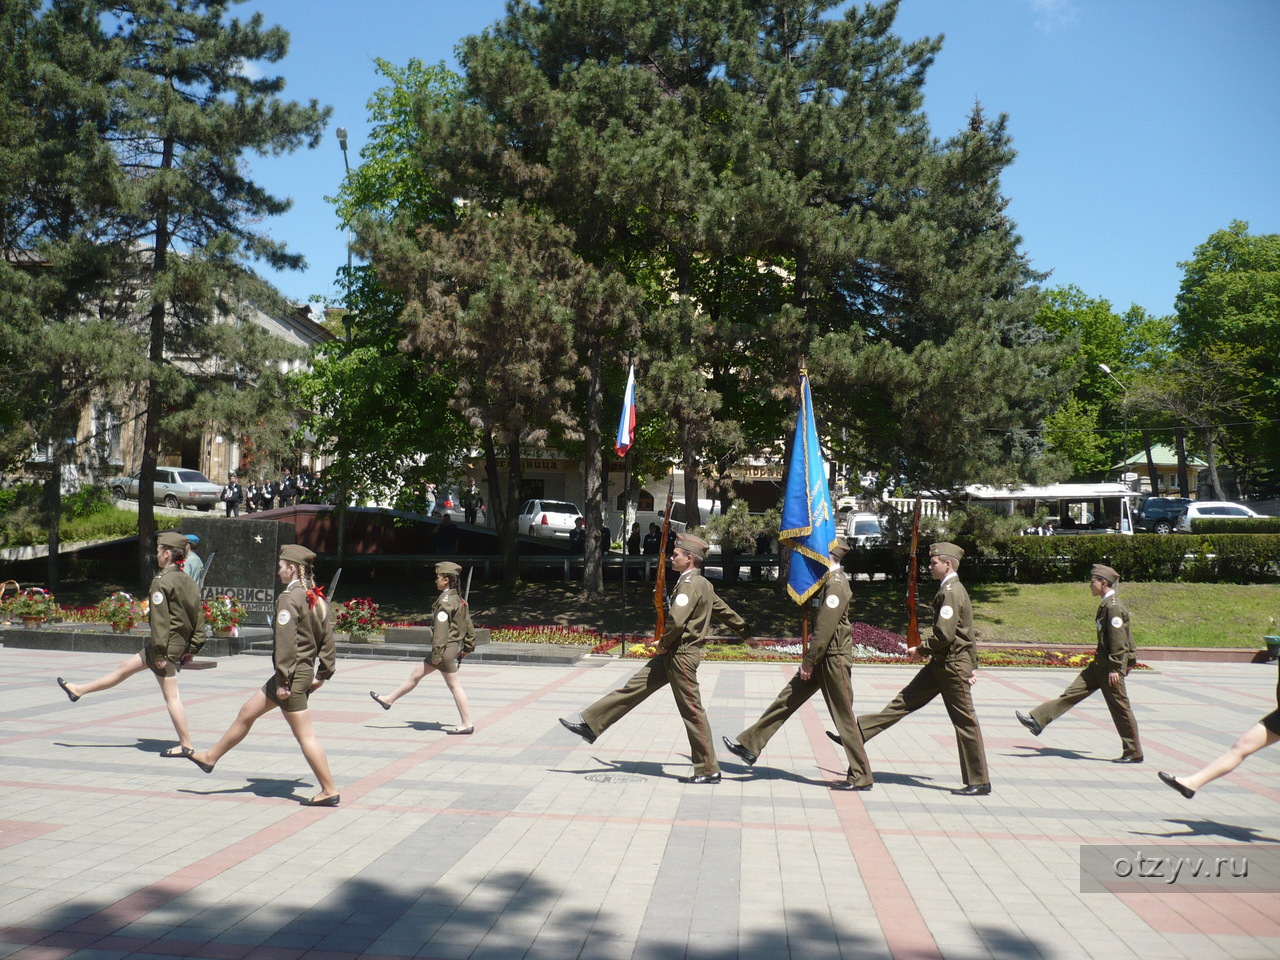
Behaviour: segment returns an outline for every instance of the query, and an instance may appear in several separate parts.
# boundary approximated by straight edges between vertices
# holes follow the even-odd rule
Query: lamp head
[[[341,149],[346,152],[348,145],[348,133],[346,127],[338,127],[336,131],[337,136]]]

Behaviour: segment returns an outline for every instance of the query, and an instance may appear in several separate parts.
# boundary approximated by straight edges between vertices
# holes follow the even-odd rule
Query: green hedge
[[[994,546],[984,555],[975,549],[967,552],[961,572],[969,582],[1002,582],[1035,583],[1087,581],[1092,564],[1102,562],[1114,567],[1124,580],[1169,582],[1280,583],[1280,534],[1253,534],[1236,534],[1147,536],[1093,535],[1037,537],[1021,537]]]
[[[1237,518],[1208,517],[1204,518],[1192,518],[1190,524],[1192,534],[1280,534],[1280,517],[1252,518]]]

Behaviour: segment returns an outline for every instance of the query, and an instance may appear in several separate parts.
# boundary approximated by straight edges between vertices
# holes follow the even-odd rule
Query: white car
[[[530,536],[563,539],[567,540],[577,521],[582,515],[578,507],[574,504],[562,501],[535,499],[524,502],[518,517],[518,530]]]
[[[855,512],[849,515],[845,530],[845,535],[850,544],[854,546],[869,546],[878,544],[883,534],[883,521],[881,517],[873,513]]]
[[[1196,501],[1188,505],[1185,512],[1178,520],[1176,528],[1179,532],[1191,533],[1191,520],[1198,518],[1262,518],[1263,516],[1240,504],[1230,502],[1214,501]]]
[[[156,470],[154,481],[153,502],[175,509],[193,506],[202,511],[207,511],[220,500],[221,488],[198,471],[190,469],[160,466]],[[139,499],[139,472],[130,477],[113,480],[109,485],[116,500]]]

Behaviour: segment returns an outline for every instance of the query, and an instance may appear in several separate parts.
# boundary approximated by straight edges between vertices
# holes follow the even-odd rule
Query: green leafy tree
[[[1227,456],[1244,491],[1259,485],[1280,491],[1280,426],[1275,413],[1280,407],[1280,234],[1250,235],[1247,222],[1233,221],[1227,229],[1217,231],[1195,250],[1192,260],[1180,264],[1184,274],[1176,304],[1177,323],[1176,340],[1184,372],[1198,382],[1193,370],[1198,363],[1207,363],[1216,375],[1231,378],[1214,392],[1225,391],[1234,398],[1209,438],[1204,432],[1206,427],[1189,422],[1203,442],[1210,442]],[[1221,490],[1214,475],[1215,490]],[[1213,450],[1205,450],[1206,461]]]

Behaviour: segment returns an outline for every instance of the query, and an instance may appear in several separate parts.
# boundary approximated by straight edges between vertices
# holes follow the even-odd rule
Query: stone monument
[[[208,567],[201,593],[202,601],[218,595],[229,594],[235,596],[246,608],[246,625],[269,626],[272,620],[276,595],[281,588],[276,572],[280,546],[296,542],[294,525],[286,522],[237,518],[189,518],[183,517],[178,527],[183,534],[195,534],[201,538],[195,549]]]

